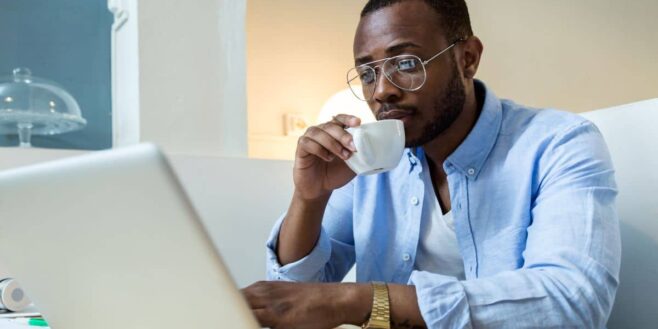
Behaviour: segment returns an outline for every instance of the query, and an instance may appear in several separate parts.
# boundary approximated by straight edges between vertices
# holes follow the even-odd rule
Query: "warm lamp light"
[[[347,88],[338,92],[329,98],[324,104],[321,109],[317,119],[317,123],[323,123],[332,120],[332,117],[339,114],[348,114],[356,116],[361,119],[361,123],[373,122],[377,120],[372,113],[366,102],[358,99],[355,96],[349,88]]]

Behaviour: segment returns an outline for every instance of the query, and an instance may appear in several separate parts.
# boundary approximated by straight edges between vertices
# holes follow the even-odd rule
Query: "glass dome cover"
[[[53,135],[73,131],[83,128],[87,122],[82,116],[78,103],[65,89],[54,82],[32,76],[31,71],[26,68],[15,68],[11,76],[0,78],[0,133],[9,134],[19,134],[21,141],[21,146],[30,146],[30,135]]]

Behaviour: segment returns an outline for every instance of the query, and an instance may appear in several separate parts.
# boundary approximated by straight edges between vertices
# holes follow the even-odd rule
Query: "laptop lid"
[[[187,197],[161,152],[153,144],[142,145],[88,154],[36,165],[0,172],[0,260],[19,282],[53,329],[92,329],[141,328],[165,329],[220,327],[243,328],[258,328],[257,323],[228,273]]]

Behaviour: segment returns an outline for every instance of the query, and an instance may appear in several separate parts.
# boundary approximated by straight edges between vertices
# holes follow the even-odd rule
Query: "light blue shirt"
[[[465,280],[433,273],[413,270],[419,241],[425,186],[422,163],[427,161],[422,148],[408,149],[397,168],[386,173],[370,176],[357,177],[345,186],[333,192],[325,212],[320,237],[311,253],[297,262],[281,266],[274,251],[283,216],[275,225],[267,245],[268,279],[311,282],[340,282],[356,261],[357,282],[379,281],[415,285],[422,317],[430,328],[555,328],[559,327],[604,328],[610,313],[619,281],[621,246],[615,199],[617,193],[612,163],[602,136],[593,124],[579,116],[559,111],[529,109],[506,100],[500,100],[488,89],[483,108],[476,124],[468,136],[443,164],[448,180],[456,235],[465,270]]]

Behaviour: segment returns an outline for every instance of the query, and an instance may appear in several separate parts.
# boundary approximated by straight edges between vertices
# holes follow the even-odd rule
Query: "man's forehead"
[[[356,32],[354,42],[354,54],[356,58],[370,55],[374,52],[383,51],[400,43],[413,43],[422,46],[439,39],[438,36],[442,35],[442,31],[439,25],[439,15],[430,7],[421,1],[404,1],[377,10],[367,15],[360,20]]]

